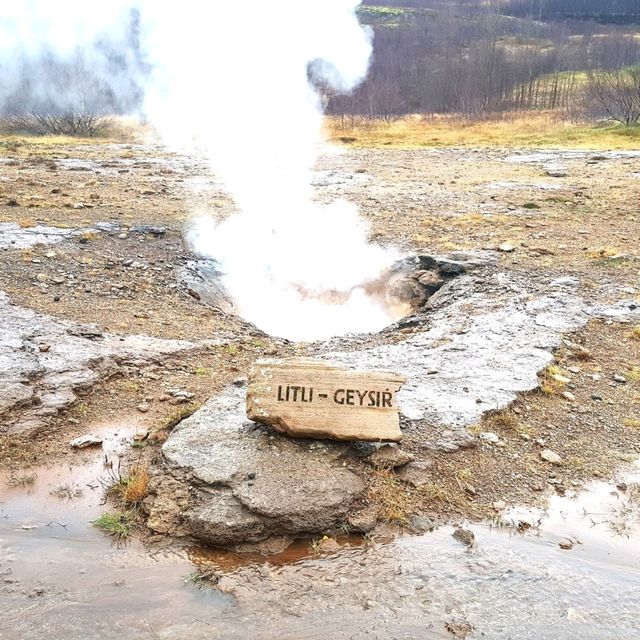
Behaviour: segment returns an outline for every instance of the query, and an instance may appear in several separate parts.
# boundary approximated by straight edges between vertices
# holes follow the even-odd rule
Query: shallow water
[[[594,483],[574,498],[551,497],[548,513],[514,508],[505,513],[501,525],[472,525],[477,544],[470,549],[453,538],[450,526],[422,536],[403,536],[389,542],[364,545],[348,539],[339,553],[313,558],[307,542],[299,542],[283,553],[269,559],[196,549],[177,551],[144,548],[139,542],[114,547],[90,522],[107,509],[99,479],[105,475],[102,451],[90,465],[40,468],[33,486],[9,488],[3,476],[0,486],[0,639],[173,638],[184,640],[204,638],[452,638],[444,625],[462,621],[474,627],[468,638],[617,639],[640,638],[640,504],[632,486],[626,492],[604,483]],[[219,579],[216,588],[200,589],[187,578],[197,567],[217,570]],[[109,460],[132,434],[122,431],[103,445]],[[53,496],[50,490],[62,487],[83,493],[71,499]],[[571,550],[560,549],[559,542],[573,541]]]

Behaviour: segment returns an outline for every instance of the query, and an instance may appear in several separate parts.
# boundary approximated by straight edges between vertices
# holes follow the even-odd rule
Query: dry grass
[[[507,430],[517,430],[519,423],[518,416],[512,409],[508,408],[503,410],[492,413],[488,418],[487,423],[493,427],[498,427]]]
[[[415,503],[407,486],[390,470],[378,470],[372,473],[368,490],[368,501],[377,507],[379,518],[388,523],[403,525],[407,524],[409,516],[414,512]]]
[[[635,382],[640,382],[640,366],[634,366],[627,372],[626,377],[629,380]]]
[[[125,506],[132,507],[138,506],[148,494],[149,475],[147,467],[141,464],[132,467],[127,474],[114,479],[114,482],[107,488],[107,494],[114,497]]]
[[[618,249],[614,247],[601,247],[594,249],[590,249],[587,254],[588,258],[596,259],[609,258],[620,255],[622,252]]]
[[[16,472],[11,474],[9,478],[6,480],[6,484],[11,487],[23,487],[32,486],[35,482],[37,477],[35,473],[28,473]]]
[[[36,224],[34,220],[29,218],[26,218],[22,217],[17,220],[17,223],[19,227],[24,228],[32,228],[36,226]]]
[[[92,231],[83,231],[79,236],[80,239],[85,242],[92,241],[98,238],[99,236],[98,232]]]
[[[543,394],[548,395],[555,395],[564,391],[566,386],[566,374],[561,368],[555,365],[547,367],[540,376],[540,389]]]
[[[636,149],[640,140],[640,128],[627,128],[615,126],[596,126],[564,122],[555,112],[511,113],[497,120],[474,121],[458,116],[408,116],[389,123],[379,121],[357,120],[352,123],[346,119],[344,126],[339,117],[327,118],[325,122],[326,137],[331,141],[357,147],[390,147],[403,148],[460,146],[541,147],[600,149]]]
[[[623,423],[626,428],[633,429],[640,429],[640,419],[632,418],[627,418],[623,420]]]
[[[149,125],[141,125],[137,117],[112,117],[110,122],[101,133],[101,135],[89,138],[76,137],[61,135],[21,135],[0,131],[0,156],[3,151],[19,155],[29,155],[34,151],[43,152],[62,145],[70,146],[75,145],[98,145],[136,141],[153,133]]]
[[[197,404],[188,404],[186,405],[182,405],[176,408],[164,418],[162,423],[159,428],[159,430],[164,430],[171,431],[182,421],[191,416],[201,405]]]
[[[640,326],[635,326],[632,330],[630,334],[631,339],[635,340],[640,341]]]

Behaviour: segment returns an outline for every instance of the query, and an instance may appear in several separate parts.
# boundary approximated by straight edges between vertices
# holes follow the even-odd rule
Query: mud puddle
[[[300,541],[271,559],[199,549],[183,550],[153,549],[136,541],[117,547],[90,523],[107,509],[100,480],[105,475],[104,458],[116,460],[118,450],[130,442],[132,430],[120,429],[105,439],[104,450],[91,455],[89,463],[28,470],[37,476],[30,485],[7,487],[8,476],[0,478],[0,633],[2,640],[48,638],[174,638],[184,640],[204,638],[453,638],[447,627],[470,638],[620,638],[637,638],[640,601],[640,467],[621,484],[593,483],[576,497],[552,497],[547,512],[515,508],[506,510],[494,523],[467,526],[475,535],[475,545],[469,548],[452,537],[453,527],[444,527],[423,536],[401,536],[392,541],[360,541],[345,539],[338,553],[314,556],[309,541]],[[194,578],[209,567],[215,586],[202,588]]]

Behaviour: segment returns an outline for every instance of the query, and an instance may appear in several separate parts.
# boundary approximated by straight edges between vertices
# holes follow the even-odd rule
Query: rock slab
[[[407,379],[392,372],[355,370],[345,366],[321,360],[299,358],[258,360],[250,371],[247,395],[247,416],[252,420],[265,424],[286,435],[302,438],[325,438],[339,440],[364,441],[398,440],[402,438],[399,422],[396,393]]]
[[[193,536],[215,546],[223,546],[258,541],[274,535],[292,535],[330,530],[343,523],[365,491],[365,484],[358,475],[344,465],[347,445],[339,443],[318,444],[275,435],[264,427],[248,421],[244,413],[246,387],[232,385],[175,428],[162,449],[169,469],[181,483],[190,485],[189,499],[177,515]],[[158,508],[165,508],[157,499],[148,501],[151,517],[160,522],[167,518],[156,517]],[[160,498],[167,493],[160,485],[154,492]]]

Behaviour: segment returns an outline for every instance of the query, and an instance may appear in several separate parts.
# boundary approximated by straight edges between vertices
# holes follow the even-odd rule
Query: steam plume
[[[103,56],[93,44],[102,37],[118,42],[134,8],[139,12],[141,53],[152,72],[139,78],[145,87],[144,111],[169,145],[201,149],[234,198],[241,212],[219,225],[207,218],[197,220],[188,235],[196,251],[219,261],[225,274],[225,282],[242,315],[270,333],[296,339],[322,338],[352,331],[380,329],[392,320],[387,311],[365,293],[360,285],[378,276],[395,259],[393,255],[367,242],[367,230],[354,206],[341,200],[325,206],[314,203],[311,179],[321,137],[322,107],[314,82],[322,82],[338,90],[348,91],[366,76],[371,42],[355,17],[356,0],[283,0],[267,3],[257,0],[241,3],[169,2],[120,0],[99,6],[76,0],[49,3],[42,0],[26,0],[0,14],[0,38],[10,32],[0,49],[4,59],[9,51],[33,57],[42,48],[69,55],[78,45],[92,52],[96,69],[104,68]],[[337,296],[342,304],[328,304],[327,299]]]

